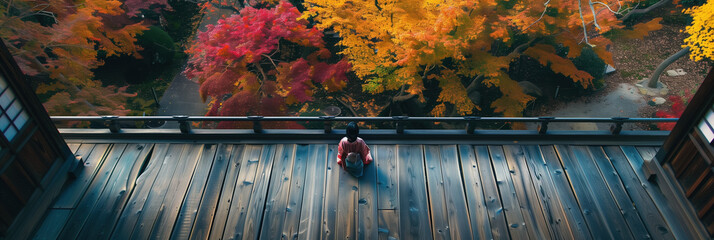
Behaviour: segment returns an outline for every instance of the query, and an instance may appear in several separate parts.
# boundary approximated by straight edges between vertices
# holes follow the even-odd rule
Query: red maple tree
[[[315,92],[322,91],[329,93],[342,90],[348,81],[346,74],[351,65],[345,60],[329,63],[332,55],[324,44],[322,31],[308,26],[306,20],[299,20],[300,13],[291,3],[281,2],[272,8],[260,9],[249,7],[242,9],[239,13],[218,21],[217,25],[208,25],[206,31],[199,33],[198,39],[187,52],[191,55],[186,73],[189,78],[196,78],[200,84],[200,93],[204,101],[210,101],[209,116],[243,116],[256,115],[265,116],[288,115],[288,105],[312,101]],[[250,124],[222,122],[217,127],[246,127]],[[293,123],[267,123],[266,127],[276,126],[294,128],[299,126]]]

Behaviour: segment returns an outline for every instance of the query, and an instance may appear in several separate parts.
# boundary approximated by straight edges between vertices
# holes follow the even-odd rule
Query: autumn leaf
[[[580,70],[569,60],[561,57],[554,53],[555,50],[553,46],[542,44],[537,44],[524,51],[525,54],[537,60],[541,65],[550,67],[553,72],[562,74],[576,82],[579,82],[585,88],[592,84],[593,77],[585,71]]]
[[[690,58],[696,61],[700,61],[704,59],[714,60],[714,1],[707,1],[704,5],[685,10],[685,13],[692,15],[693,20],[691,25],[686,27],[686,32],[690,35],[684,40],[684,44],[682,47],[690,46]]]
[[[198,40],[186,51],[190,54],[189,67],[184,71],[187,77],[196,79],[200,84],[200,92],[204,101],[210,101],[211,107],[207,115],[241,116],[252,115],[272,116],[279,115],[288,115],[287,109],[289,105],[309,102],[317,92],[327,95],[340,91],[345,87],[348,80],[346,73],[350,70],[351,66],[348,61],[342,60],[335,63],[328,62],[332,54],[324,45],[322,32],[307,25],[307,21],[299,19],[300,12],[288,2],[282,1],[275,6],[260,9],[249,7],[243,8],[240,13],[218,21],[217,25],[208,25],[205,31],[198,33]],[[301,51],[306,47],[315,48],[314,52],[305,57],[290,56],[289,51]],[[238,123],[221,123],[217,127],[246,127]],[[265,126],[298,127],[290,123],[272,123]],[[281,42],[289,42],[294,49],[279,49]]]
[[[659,17],[644,23],[640,23],[633,26],[631,30],[623,30],[623,36],[630,39],[642,39],[649,34],[649,32],[658,30],[662,28],[662,26],[659,22],[663,19]]]

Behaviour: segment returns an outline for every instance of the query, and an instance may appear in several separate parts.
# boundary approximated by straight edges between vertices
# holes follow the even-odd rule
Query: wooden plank
[[[607,220],[603,218],[603,213],[597,202],[599,198],[593,196],[588,187],[587,183],[588,179],[577,163],[578,159],[575,160],[567,146],[560,146],[556,145],[555,149],[566,173],[577,200],[592,234],[595,239],[604,238],[608,238],[613,239],[617,236],[621,235],[622,230],[613,227],[607,224]],[[612,202],[611,196],[603,195],[605,196],[601,196],[605,201]],[[610,205],[610,207],[614,206],[614,202]]]
[[[633,233],[640,233],[643,231],[634,230],[629,226],[623,215],[627,209],[620,208],[616,199],[617,197],[610,190],[587,148],[584,146],[568,146],[570,153],[573,168],[577,167],[574,172],[579,172],[585,181],[588,192],[594,201],[599,216],[607,223],[606,227],[618,239],[634,238]],[[570,169],[566,164],[566,169]],[[630,200],[622,200],[625,202]]]
[[[711,209],[711,205],[714,204],[714,197],[712,197],[712,193],[714,193],[714,178],[710,175],[707,179],[698,190],[694,193],[690,199],[692,205],[697,213],[697,217],[701,218]]]
[[[60,239],[75,239],[84,225],[95,206],[99,203],[98,201],[107,184],[110,177],[127,146],[126,144],[114,144],[106,157],[106,160],[100,166],[95,178],[91,182],[85,194],[81,199],[59,236]]]
[[[494,239],[492,231],[505,233],[506,231],[505,218],[501,225],[502,229],[496,229],[497,226],[490,223],[486,201],[484,200],[483,185],[479,176],[480,176],[478,164],[473,147],[469,145],[458,145],[461,164],[461,169],[463,173],[464,187],[467,199],[471,229],[473,232],[474,239]]]
[[[630,165],[628,160],[618,146],[604,146],[603,148],[610,162],[617,171],[618,175],[642,219],[650,235],[654,239],[670,239],[674,238],[672,231],[665,221],[664,217],[658,209],[650,195],[647,192],[645,188],[652,186],[643,185],[639,178]]]
[[[484,197],[490,221],[491,229],[494,239],[502,239],[509,238],[509,232],[504,211],[504,207],[502,203],[498,188],[499,188],[496,178],[494,175],[490,152],[487,146],[474,146],[474,148],[480,179],[483,187]]]
[[[52,208],[74,208],[77,204],[91,182],[100,166],[104,160],[107,153],[110,149],[111,144],[97,144],[92,149],[89,153],[80,155],[84,158],[85,163],[79,174],[78,173],[77,178],[67,184],[58,198]],[[83,152],[80,146],[80,153],[84,153]]]
[[[431,219],[431,224],[433,228],[433,239],[451,239],[450,228],[448,218],[449,218],[446,207],[446,202],[445,197],[441,163],[440,156],[440,147],[437,145],[424,145],[424,155],[426,167],[426,171],[428,190],[429,205],[432,218]]]
[[[672,180],[671,176],[666,174],[664,169],[659,165],[654,165],[656,174],[663,177],[654,178],[655,186],[662,194],[667,202],[666,206],[670,209],[674,209],[679,218],[678,224],[687,226],[689,233],[695,236],[695,238],[707,238],[708,237],[706,228],[700,224],[696,211],[687,200],[684,196],[680,187]],[[640,147],[636,149],[631,146],[622,146],[623,151],[630,161],[631,164],[635,164],[642,165],[644,161],[643,158],[653,158],[657,151],[657,149],[650,147]],[[642,158],[636,158],[638,152]],[[638,174],[642,171],[640,166]]]
[[[399,200],[398,177],[398,162],[395,154],[396,150],[396,145],[373,145],[372,153],[375,160],[374,164],[376,168],[375,170],[377,185],[377,202],[375,203],[377,210],[378,226],[378,239],[389,239],[390,237],[394,239],[399,239],[399,215],[398,208]]]
[[[430,215],[428,209],[427,194],[424,165],[423,150],[420,145],[397,145],[398,152],[399,186],[399,196],[400,236],[404,239],[418,239],[427,238],[432,235],[432,229],[430,225]]]
[[[358,226],[357,235],[359,239],[378,239],[378,208],[377,171],[376,161],[373,163],[365,166],[363,172],[364,172],[363,176],[359,179],[358,208],[358,220],[357,224]],[[378,159],[376,153],[372,153],[374,159]]]
[[[464,214],[464,210],[468,209],[462,179],[460,161],[456,146],[454,145],[443,145],[440,150],[441,156],[442,173],[444,184],[446,206],[449,217],[449,229],[452,237],[456,239],[472,239],[473,237],[470,220],[468,214]]]
[[[166,195],[162,203],[152,229],[149,236],[150,239],[164,239],[170,237],[172,231],[180,211],[182,205],[185,201],[186,195],[190,190],[189,185],[193,180],[198,181],[205,181],[205,174],[197,177],[194,175],[201,170],[196,170],[199,160],[204,156],[211,162],[215,154],[215,145],[211,144],[192,144],[189,149],[182,157],[173,175]],[[210,167],[210,163],[209,166],[204,167],[206,173]],[[202,191],[201,187],[198,191]]]
[[[587,223],[568,179],[566,175],[561,162],[553,146],[547,145],[549,146],[541,146],[537,149],[542,153],[546,165],[553,183],[554,189],[558,194],[559,199],[563,204],[565,213],[568,217],[568,221],[571,232],[575,236],[580,235],[584,239],[591,239],[595,234],[592,233]]]
[[[378,210],[378,239],[383,240],[394,240],[399,239],[399,210],[384,209],[382,210]]]
[[[326,172],[328,157],[328,149],[326,144],[310,144],[309,156],[306,163],[307,167],[306,171],[305,188],[303,196],[303,202],[301,212],[299,227],[298,239],[317,239],[320,235],[320,223],[322,216],[323,197],[327,175]]]
[[[375,161],[377,168],[378,201],[377,205],[380,210],[385,209],[397,209],[399,202],[398,177],[397,159],[395,154],[396,150],[396,145],[375,145],[373,151],[374,158],[379,157],[379,161]]]
[[[590,154],[594,163],[588,161],[583,164],[585,168],[594,171],[594,169],[599,169],[611,193],[615,198],[617,204],[633,236],[638,239],[647,238],[654,238],[648,232],[636,208],[629,196],[616,171],[608,159],[601,147],[597,146],[592,146],[587,149],[582,149],[582,151],[589,151]]]
[[[633,169],[635,174],[662,214],[664,218],[668,223],[673,234],[678,239],[698,239],[696,227],[692,224],[681,224],[688,222],[688,218],[686,217],[684,211],[686,210],[679,208],[682,206],[677,206],[668,200],[659,187],[646,179],[642,170],[642,166],[644,161],[635,148],[631,146],[621,146],[620,148],[625,156],[630,167]]]
[[[529,235],[533,239],[544,239],[553,238],[551,234],[551,230],[545,219],[543,208],[541,206],[541,202],[534,187],[531,179],[530,172],[525,162],[525,154],[520,146],[510,145],[504,145],[503,148],[510,173],[513,180],[513,184],[525,222]]]
[[[175,203],[175,199],[182,200],[185,194],[190,177],[183,174],[190,174],[195,169],[195,160],[201,152],[203,146],[198,144],[186,144],[181,152],[176,151],[168,166],[163,168],[153,186],[144,207],[144,210],[137,223],[132,234],[132,239],[146,239],[150,237],[153,231],[154,227],[169,225],[169,232],[175,218],[175,214],[173,217],[165,215],[172,213],[175,205],[181,205]],[[167,157],[173,155],[170,151]],[[160,232],[165,234],[165,231]]]
[[[69,218],[72,211],[71,209],[49,209],[41,225],[32,239],[40,240],[45,239],[57,239],[62,230],[62,228],[66,222]]]
[[[188,239],[191,233],[199,208],[207,182],[209,174],[216,157],[217,146],[213,144],[206,144],[204,147],[203,152],[198,160],[194,173],[179,212],[171,233],[171,239]]]
[[[47,218],[43,220],[43,225],[52,224],[52,229],[59,229],[55,232],[49,231],[45,234],[43,238],[48,239],[57,238],[61,232],[66,222],[70,215],[68,215],[61,221]],[[73,147],[72,152],[79,156],[88,156],[92,151],[97,144],[75,144],[71,147]],[[50,219],[54,223],[47,223]],[[41,234],[40,232],[36,232],[37,235]],[[74,163],[72,163],[65,163],[70,165]],[[63,215],[55,216],[56,217],[60,217]],[[63,193],[59,192],[60,196]],[[68,213],[71,214],[71,211]],[[11,223],[7,223],[8,225]]]
[[[133,231],[135,225],[143,211],[144,206],[161,169],[174,159],[171,157],[167,158],[167,154],[183,150],[183,145],[173,144],[157,144],[148,165],[143,173],[139,175],[135,182],[136,185],[128,200],[113,231],[111,238],[114,239],[127,239]]]
[[[263,207],[264,207],[267,194],[268,185],[270,178],[274,159],[276,155],[276,145],[265,145],[261,154],[261,159],[257,170],[257,174],[255,182],[255,186],[251,194],[251,199],[248,208],[248,212],[244,230],[243,239],[256,239],[259,237],[258,233],[263,214]]]
[[[120,214],[135,186],[135,182],[139,176],[142,167],[153,150],[153,144],[129,144],[117,163],[114,171],[111,176],[94,209],[87,218],[88,220],[77,237],[79,239],[107,239],[111,233],[115,223],[119,220]]]
[[[216,211],[218,205],[218,201],[221,196],[221,191],[224,186],[225,177],[228,169],[233,169],[236,175],[240,170],[240,162],[244,147],[243,145],[223,144],[219,144],[217,150],[216,156],[213,162],[205,188],[191,232],[190,239],[208,239]],[[224,216],[228,216],[226,211]],[[225,217],[223,221],[225,224]],[[234,183],[235,181],[230,181]]]
[[[297,146],[295,157],[295,162],[293,167],[292,178],[290,182],[290,192],[285,213],[282,231],[282,237],[289,239],[297,239],[300,222],[300,216],[302,208],[306,169],[309,165],[306,165],[309,154],[310,146],[301,144]]]
[[[244,181],[250,176],[246,175],[250,171],[251,177],[254,181],[255,172],[260,154],[261,146],[250,145],[246,145],[240,154],[236,153],[238,149],[234,148],[226,172],[223,185],[219,194],[219,201],[212,221],[209,239],[221,239],[225,231],[225,227],[228,222],[235,224],[238,220],[240,213],[234,213],[233,220],[229,220],[229,215],[232,211],[242,211],[245,215],[245,208],[248,204],[248,200],[240,199],[235,200],[243,200],[240,206],[236,205],[236,201],[233,199],[236,187],[248,188],[242,190],[244,194],[240,196],[249,195],[253,184],[243,186]],[[254,166],[248,170],[247,166]],[[235,205],[235,210],[231,207]],[[250,199],[248,197],[244,199]]]
[[[359,189],[358,184],[358,180],[343,169],[339,168],[338,174],[340,175],[339,180],[337,202],[338,200],[337,209],[337,216],[335,228],[335,239],[357,239],[358,217],[358,195]]]
[[[267,239],[277,239],[281,238],[282,233],[282,227],[284,222],[290,191],[292,175],[296,156],[296,144],[280,145],[278,146],[274,169],[272,173],[268,196],[265,204],[263,221],[260,236]]]
[[[237,167],[231,166],[231,168],[236,168],[236,170],[229,169],[226,175],[224,187],[221,194],[221,198],[209,239],[230,239],[230,235],[236,239],[240,238],[235,234],[242,234],[247,215],[250,198],[254,184],[263,146],[259,145],[246,145],[240,164],[238,172]],[[233,159],[231,165],[235,162]]]
[[[324,193],[324,203],[322,213],[320,239],[325,239],[329,240],[334,239],[340,239],[335,236],[335,226],[337,219],[337,213],[339,186],[340,172],[342,171],[341,167],[337,164],[337,145],[328,145],[328,152],[326,174],[326,179]]]
[[[539,146],[531,145],[521,146],[524,151],[525,161],[528,165],[533,183],[540,200],[548,224],[551,225],[551,232],[554,239],[590,239],[591,237],[578,205],[567,181],[562,173],[563,171],[557,159],[553,159],[550,164],[544,157]],[[560,182],[560,186],[556,186],[556,181],[561,178],[566,182]]]
[[[163,160],[161,164],[163,165],[158,173],[154,182],[150,188],[145,200],[142,199],[144,203],[136,213],[137,214],[136,221],[131,231],[125,232],[117,232],[116,229],[112,238],[119,239],[129,238],[136,239],[141,237],[143,238],[147,238],[158,214],[170,184],[178,163],[189,150],[191,144],[178,144],[178,146],[174,148],[170,148]]]
[[[501,197],[506,218],[511,238],[518,239],[530,239],[528,229],[533,226],[526,225],[524,216],[520,209],[521,207],[517,197],[510,171],[509,171],[502,147],[492,145],[488,147],[491,158],[498,188]]]

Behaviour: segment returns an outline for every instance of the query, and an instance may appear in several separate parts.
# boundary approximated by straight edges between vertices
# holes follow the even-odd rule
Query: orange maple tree
[[[74,115],[125,114],[129,112],[124,106],[127,97],[136,96],[126,92],[126,87],[105,86],[99,81],[93,79],[92,69],[104,64],[100,58],[124,54],[140,57],[138,53],[140,49],[135,43],[137,35],[148,28],[140,22],[132,22],[124,23],[115,19],[130,19],[124,15],[127,11],[133,14],[138,13],[138,9],[167,6],[166,0],[142,2],[129,1],[125,4],[116,0],[57,1],[48,0],[15,0],[0,4],[0,36],[5,42],[18,64],[25,74],[40,81],[37,85],[37,93],[49,97],[44,106],[50,114]]]
[[[612,56],[607,47],[612,42],[602,34],[624,27],[618,17],[629,10],[628,6],[634,5],[632,0],[610,1],[583,0],[552,2],[548,0],[517,0],[513,1],[491,0],[357,0],[344,1],[324,0],[306,0],[303,18],[315,21],[317,28],[333,30],[341,35],[339,45],[343,47],[342,53],[349,59],[356,74],[364,80],[363,89],[371,94],[380,94],[386,91],[396,91],[398,96],[413,95],[424,101],[425,83],[429,81],[437,81],[438,91],[437,105],[430,111],[433,116],[458,115],[467,115],[483,108],[491,108],[495,113],[507,116],[520,116],[528,103],[536,98],[524,93],[519,83],[509,77],[508,70],[510,63],[523,55],[528,56],[557,73],[564,75],[584,87],[592,86],[593,76],[576,68],[571,59],[578,57],[584,47],[590,48],[606,63],[614,66]],[[625,32],[635,38],[659,27],[658,19]],[[487,88],[497,90],[501,95],[483,102],[478,99]],[[556,53],[556,47],[568,48],[565,56]]]

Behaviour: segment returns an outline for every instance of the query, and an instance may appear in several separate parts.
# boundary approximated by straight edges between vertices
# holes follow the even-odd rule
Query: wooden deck
[[[78,177],[65,185],[63,192],[46,215],[43,224],[37,228],[35,237],[39,239],[276,239],[607,239],[673,239],[680,227],[671,217],[663,195],[641,174],[642,157],[652,153],[655,148],[623,146],[527,145],[371,145],[375,163],[367,166],[364,176],[356,180],[336,165],[336,145],[318,144],[303,145],[289,144],[260,145],[226,144],[153,144],[148,143],[100,144],[83,143],[69,146],[87,161]]]

